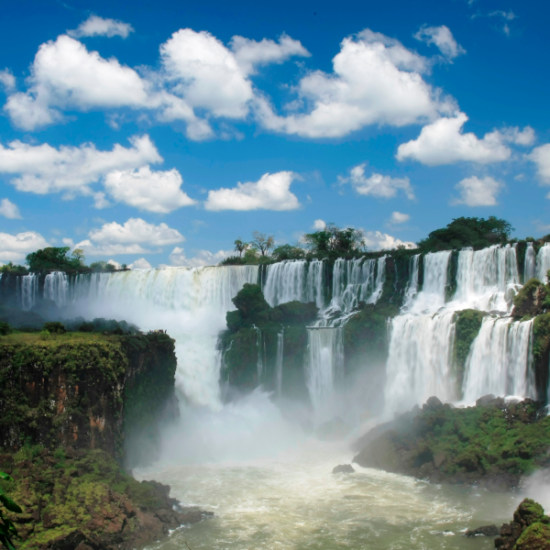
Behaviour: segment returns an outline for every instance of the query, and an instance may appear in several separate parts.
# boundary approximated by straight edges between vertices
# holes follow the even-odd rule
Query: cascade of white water
[[[547,272],[550,270],[550,243],[545,243],[539,250],[536,260],[536,271],[535,275],[541,282],[546,283],[548,282]]]
[[[464,249],[459,253],[457,275],[457,288],[454,299],[467,307],[485,311],[496,310],[505,312],[510,310],[513,297],[519,284],[519,277],[517,266],[516,249],[509,245],[503,246],[495,245],[475,252],[471,249]]]
[[[296,300],[302,302],[306,302],[306,278],[308,269],[307,260],[287,260],[266,266],[266,277],[263,290],[266,301],[272,306],[276,306],[280,304]]]
[[[283,365],[284,357],[283,359],[284,349],[284,330],[278,333],[277,338],[276,363],[275,368],[275,384],[277,395],[281,397],[282,391],[283,369]]]
[[[359,301],[364,301],[368,303],[376,303],[382,292],[385,276],[386,255],[377,260],[360,258],[351,260],[339,259],[335,261],[333,272],[332,300],[328,309],[333,310],[340,310],[347,313],[357,306]]]
[[[305,297],[305,302],[315,302],[316,306],[321,309],[325,304],[325,298],[324,275],[325,263],[320,260],[312,260],[309,264],[307,270]]]
[[[536,271],[536,257],[532,241],[527,244],[525,256],[524,265],[524,283],[531,279],[535,277]]]
[[[29,274],[18,278],[20,282],[20,289],[21,305],[22,309],[28,311],[34,306],[38,298],[39,275],[34,273]]]
[[[479,334],[473,344],[466,362],[463,386],[463,398],[465,403],[470,404],[483,395],[491,393],[498,396],[507,395],[513,395],[536,398],[534,378],[531,366],[532,356],[533,320],[522,322],[513,322],[512,318],[497,318],[488,315],[483,321]]]
[[[82,275],[76,278],[72,290],[72,305],[75,315],[83,315],[89,318],[100,317],[131,320],[144,330],[157,329],[169,329],[170,335],[176,339],[176,352],[178,359],[176,382],[191,403],[220,408],[219,375],[222,355],[216,349],[217,335],[225,326],[225,314],[235,308],[231,300],[246,283],[258,283],[258,266],[225,266],[197,268],[172,268],[128,271],[109,274]]]
[[[61,307],[65,306],[67,304],[69,295],[69,282],[66,273],[57,271],[49,274],[45,277],[44,288],[44,298],[55,302],[56,306]]]
[[[405,292],[402,310],[405,311],[409,309],[418,293],[419,281],[419,269],[420,263],[419,261],[421,256],[422,255],[418,254],[409,259],[409,272],[410,272],[408,284]]]
[[[265,344],[262,332],[260,329],[254,326],[257,336],[256,344],[257,352],[257,377],[258,385],[261,385],[262,381],[263,374],[265,370]]]
[[[343,362],[344,358],[343,347],[343,334],[341,328],[308,328],[308,345],[307,384],[312,404],[318,420],[324,419],[331,416],[331,402],[336,384],[343,374]]]

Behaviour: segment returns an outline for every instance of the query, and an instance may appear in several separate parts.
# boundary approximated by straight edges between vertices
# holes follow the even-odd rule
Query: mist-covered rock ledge
[[[541,404],[529,399],[519,402],[507,402],[502,398],[486,396],[478,400],[475,407],[455,408],[449,404],[443,404],[434,396],[421,408],[417,407],[386,424],[377,426],[358,440],[354,447],[358,452],[353,461],[363,467],[371,467],[441,483],[479,485],[491,490],[517,489],[522,477],[531,474],[535,469],[550,466],[550,420]]]

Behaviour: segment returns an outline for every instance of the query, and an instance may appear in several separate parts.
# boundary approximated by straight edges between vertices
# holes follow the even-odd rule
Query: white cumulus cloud
[[[151,224],[139,218],[132,218],[123,224],[115,222],[105,223],[101,228],[92,230],[88,234],[89,238],[75,245],[75,248],[81,248],[89,255],[143,254],[148,253],[160,252],[159,247],[183,242],[185,238],[176,230],[163,223],[157,225]],[[152,250],[144,247],[144,246],[156,247]]]
[[[189,258],[187,257],[183,248],[179,247],[175,247],[169,256],[170,264],[173,266],[195,268],[193,267],[214,266],[224,259],[235,254],[234,250],[225,251],[223,250],[213,253],[206,250],[197,250],[195,256]]]
[[[410,219],[410,215],[396,211],[394,211],[391,216],[389,222],[394,225],[401,224],[406,222]]]
[[[321,219],[316,219],[318,220],[315,220],[311,228],[317,231],[321,231],[325,229],[326,227],[326,223],[325,221]]]
[[[90,193],[89,186],[113,170],[133,169],[152,163],[158,163],[163,160],[148,135],[144,136],[130,138],[131,147],[126,148],[118,144],[113,147],[111,151],[100,151],[92,144],[84,144],[78,147],[70,146],[53,147],[48,144],[31,145],[18,141],[13,141],[6,147],[0,145],[0,173],[16,175],[12,182],[18,190],[40,194],[55,192],[79,192]]]
[[[132,263],[127,266],[131,269],[151,269],[152,265],[144,258],[139,258]]]
[[[5,198],[0,201],[0,216],[10,219],[21,219],[22,217],[18,207],[8,199]]]
[[[0,261],[7,262],[11,261],[17,263],[22,263],[25,259],[26,255],[37,250],[50,246],[44,237],[38,233],[33,231],[19,233],[14,235],[6,233],[0,233]]]
[[[503,143],[509,140],[505,135],[497,130],[486,134],[481,140],[474,133],[463,133],[463,127],[468,119],[467,114],[459,113],[452,117],[439,119],[423,128],[418,138],[398,146],[397,159],[401,161],[408,159],[415,160],[430,166],[449,164],[464,161],[468,161],[483,164],[505,161],[511,157],[511,150]]]
[[[104,185],[109,194],[118,202],[122,202],[139,209],[159,213],[168,213],[181,207],[197,203],[181,190],[183,180],[179,172],[175,169],[168,171],[152,171],[148,165],[137,170],[117,170],[110,172],[106,175]]]
[[[340,52],[333,58],[333,72],[313,71],[302,78],[296,88],[298,100],[307,106],[307,112],[289,115],[285,117],[276,115],[266,99],[259,97],[256,102],[257,116],[267,129],[313,138],[340,137],[371,124],[398,126],[423,123],[436,118],[442,113],[450,113],[456,107],[452,99],[442,97],[441,93],[423,80],[422,75],[430,70],[430,61],[406,48],[398,41],[367,29],[356,36],[344,38]]]
[[[450,61],[462,54],[467,52],[458,44],[449,28],[444,25],[440,26],[423,27],[413,36],[418,40],[437,47],[449,62]]]
[[[338,176],[340,184],[350,183],[356,192],[361,195],[385,198],[391,198],[396,196],[400,190],[411,200],[415,198],[413,189],[408,178],[394,178],[380,174],[372,173],[368,178],[365,174],[365,163],[352,168],[348,177]]]
[[[550,184],[550,144],[545,144],[535,148],[527,157],[530,160],[536,164],[537,168],[537,172],[539,177],[543,183]]]
[[[450,202],[455,205],[464,204],[471,207],[486,206],[493,206],[497,204],[497,196],[504,187],[504,185],[491,177],[480,178],[473,176],[464,179],[458,183],[455,187],[460,192],[460,197]]]
[[[130,33],[134,31],[133,27],[129,24],[117,20],[98,17],[100,16],[91,15],[86,21],[82,22],[76,30],[68,31],[68,34],[76,38],[83,37],[103,36],[110,37],[119,36],[126,39]]]
[[[191,29],[181,29],[173,34],[171,38],[160,47],[161,57],[167,80],[173,84],[171,91],[176,95],[181,97],[193,108],[207,109],[213,116],[240,119],[247,116],[254,93],[251,81],[248,76],[255,72],[256,66],[271,63],[280,63],[292,56],[305,56],[310,55],[300,43],[285,35],[280,38],[279,43],[265,39],[259,42],[238,36],[232,37],[230,50],[217,38],[205,31],[197,32]]]
[[[237,183],[236,187],[231,189],[223,188],[217,190],[209,191],[205,207],[208,210],[218,211],[223,210],[252,210],[263,209],[279,211],[296,209],[300,207],[298,199],[290,190],[290,186],[296,177],[295,173],[288,171],[284,171],[276,173],[266,173],[256,182]]]
[[[14,76],[10,69],[5,69],[0,71],[0,84],[2,84],[4,88],[7,92],[11,92],[15,89],[16,85],[16,81]]]
[[[402,247],[409,249],[417,248],[417,246],[414,242],[403,241],[388,234],[377,231],[365,231],[365,243],[367,248],[374,251],[381,250],[390,250]]]

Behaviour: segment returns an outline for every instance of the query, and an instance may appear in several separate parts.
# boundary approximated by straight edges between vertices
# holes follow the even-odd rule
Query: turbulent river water
[[[433,485],[402,476],[356,467],[356,474],[331,474],[334,465],[352,462],[351,442],[370,426],[357,427],[348,441],[332,444],[316,440],[310,427],[342,413],[335,408],[335,382],[342,370],[341,328],[358,302],[377,303],[386,279],[386,257],[368,260],[338,260],[333,267],[330,302],[327,297],[326,263],[299,261],[271,265],[261,275],[257,266],[150,270],[80,276],[70,283],[64,273],[47,275],[43,295],[74,315],[127,319],[145,330],[163,328],[175,339],[178,364],[176,383],[181,399],[181,416],[175,425],[163,427],[163,445],[158,463],[134,473],[140,477],[170,484],[174,498],[214,513],[214,518],[175,531],[169,539],[153,547],[160,550],[349,549],[387,550],[432,549],[493,549],[493,539],[463,537],[464,529],[508,521],[523,495],[497,494],[475,489]],[[479,251],[465,249],[459,253],[451,296],[451,252],[412,256],[402,310],[389,324],[389,354],[384,385],[373,390],[384,397],[385,409],[377,412],[383,420],[436,394],[443,400],[469,404],[488,392],[534,396],[535,389],[531,373],[532,321],[514,322],[509,316],[513,296],[520,286],[515,248],[495,246]],[[293,300],[316,303],[322,310],[316,326],[309,329],[306,371],[312,409],[309,429],[301,429],[304,411],[279,399],[277,404],[259,388],[244,398],[224,403],[219,384],[221,357],[216,345],[218,332],[225,328],[225,313],[233,308],[231,300],[245,283],[261,282],[268,303],[275,305]],[[472,307],[487,312],[482,329],[472,345],[466,365],[463,387],[457,391],[453,378],[451,350],[455,333],[455,312]],[[524,273],[544,278],[550,266],[550,246],[542,247],[537,256],[530,245],[525,258]],[[23,309],[30,309],[39,295],[37,276],[22,277],[18,293]],[[338,400],[345,409],[368,409],[365,395],[355,392]],[[527,493],[550,508],[550,490],[535,480]],[[285,377],[281,337],[278,345],[276,397],[280,398],[281,379]]]
[[[175,531],[168,540],[152,547],[161,550],[180,550],[188,547],[194,550],[251,550],[256,549],[307,550],[335,550],[340,548],[374,550],[494,549],[493,539],[483,537],[467,538],[462,534],[465,529],[494,523],[498,525],[508,521],[521,499],[518,495],[501,495],[478,490],[428,484],[411,478],[356,466],[355,474],[331,474],[332,469],[336,464],[349,462],[351,455],[346,447],[310,440],[274,456],[247,460],[158,466],[138,474],[144,478],[152,478],[171,485],[173,495],[184,503],[214,512],[215,516],[201,523]]]

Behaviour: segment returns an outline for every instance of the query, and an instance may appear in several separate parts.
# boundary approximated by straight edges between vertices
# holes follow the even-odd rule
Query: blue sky
[[[550,233],[550,112],[548,108],[548,5],[504,0],[465,0],[362,2],[277,2],[219,2],[20,0],[3,2],[0,39],[0,262],[23,262],[25,254],[42,246],[78,245],[85,250],[87,261],[110,259],[139,266],[212,264],[228,254],[236,237],[248,238],[255,229],[275,236],[277,242],[292,242],[324,221],[364,229],[370,249],[417,241],[457,216],[500,216],[510,221],[520,237]]]

